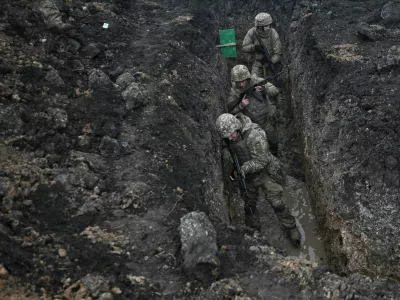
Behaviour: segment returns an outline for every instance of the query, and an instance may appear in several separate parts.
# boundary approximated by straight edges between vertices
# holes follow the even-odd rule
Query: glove
[[[280,56],[278,55],[273,55],[271,58],[271,62],[274,64],[278,63],[280,59]]]
[[[254,50],[257,52],[263,52],[264,50],[262,46],[260,45],[254,45]]]
[[[244,180],[246,176],[245,177],[245,173],[243,169],[240,170],[241,172],[239,175],[235,169],[235,172],[234,173],[236,178],[242,177]]]

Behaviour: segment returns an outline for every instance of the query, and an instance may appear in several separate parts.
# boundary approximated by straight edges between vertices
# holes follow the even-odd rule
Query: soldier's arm
[[[279,94],[279,90],[276,86],[269,82],[268,82],[263,86],[265,87],[265,91],[266,95],[270,97],[274,97],[278,95]]]
[[[268,166],[270,159],[270,154],[268,148],[268,143],[266,135],[264,131],[260,128],[254,128],[248,137],[247,144],[250,151],[251,156],[251,160],[247,161],[242,166],[242,170],[246,173],[244,174],[253,173],[259,171]]]
[[[237,99],[239,96],[239,94],[235,89],[231,88],[230,94],[228,98],[228,107],[229,107],[231,103],[237,101]],[[237,105],[232,109],[228,111],[231,114],[236,114],[240,112],[244,109],[244,107],[240,101],[238,105]]]
[[[273,29],[272,33],[273,47],[273,54],[271,58],[272,63],[276,63],[276,62],[280,61],[282,53],[282,45],[279,36],[279,34]]]
[[[255,51],[254,38],[253,34],[252,33],[252,29],[250,29],[247,33],[243,41],[243,43],[242,47],[243,51],[247,53],[251,53]]]

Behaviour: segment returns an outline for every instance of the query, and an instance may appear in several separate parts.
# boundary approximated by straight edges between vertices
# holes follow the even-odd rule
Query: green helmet
[[[251,78],[251,75],[247,67],[243,65],[237,65],[231,69],[231,81],[240,82]]]
[[[271,15],[267,13],[260,13],[256,15],[255,20],[255,25],[256,27],[261,26],[267,26],[271,24],[272,24],[273,21]]]
[[[216,125],[217,129],[222,137],[223,138],[229,138],[230,135],[235,131],[241,129],[242,125],[240,121],[233,115],[228,113],[224,113],[218,117],[216,121]]]

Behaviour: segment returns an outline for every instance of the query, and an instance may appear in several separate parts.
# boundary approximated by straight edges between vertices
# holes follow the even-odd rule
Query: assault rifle
[[[280,85],[279,79],[275,77],[278,71],[279,71],[283,68],[275,66],[274,63],[272,63],[270,54],[268,50],[264,45],[261,40],[258,34],[256,34],[256,36],[257,40],[262,48],[263,51],[262,52],[264,56],[264,59],[263,59],[267,64],[267,70],[269,75],[270,73],[273,77],[274,75],[274,85],[279,87]]]
[[[238,159],[236,154],[231,148],[231,147],[228,140],[227,143],[228,149],[233,160],[234,168],[235,171],[239,180],[239,185],[240,193],[243,198],[248,196],[247,191],[247,187],[246,185],[244,176],[242,174],[242,170]],[[233,181],[233,177],[231,176],[230,177]]]
[[[228,112],[231,112],[241,101],[245,95],[254,93],[256,87],[261,86],[265,84],[273,79],[283,73],[283,71],[280,72],[274,75],[270,76],[263,80],[254,84],[246,89],[247,90],[242,91],[236,100],[237,101],[233,101],[227,105],[228,107]]]

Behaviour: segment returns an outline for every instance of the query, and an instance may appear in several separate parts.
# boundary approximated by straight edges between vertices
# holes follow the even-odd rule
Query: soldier
[[[269,13],[258,13],[255,18],[255,26],[248,31],[243,41],[243,51],[253,55],[253,61],[251,73],[259,77],[264,77],[263,72],[263,68],[264,64],[268,69],[268,63],[265,59],[264,50],[260,43],[268,50],[272,64],[279,68],[279,65],[281,58],[282,45],[278,33],[271,26],[273,20]]]
[[[236,114],[240,112],[249,117],[251,121],[261,126],[266,132],[270,143],[275,147],[277,143],[277,139],[275,127],[275,117],[276,107],[269,102],[269,97],[275,97],[280,98],[279,90],[273,84],[269,82],[262,86],[257,87],[255,91],[244,96],[241,101],[235,106],[234,104],[236,103],[241,92],[254,84],[263,80],[263,79],[251,75],[247,67],[243,65],[237,65],[231,69],[231,80],[232,84],[228,101],[228,112],[232,114]]]
[[[296,226],[295,218],[290,213],[282,198],[283,189],[281,184],[285,183],[285,178],[279,160],[270,153],[268,149],[268,142],[265,132],[256,124],[251,122],[251,119],[240,113],[234,116],[225,112],[216,119],[216,126],[222,138],[229,140],[231,150],[237,155],[247,187],[247,196],[245,200],[245,224],[249,227],[259,229],[260,225],[259,214],[257,209],[258,191],[261,186],[267,199],[273,208],[280,222],[286,230],[293,245],[299,246],[301,241],[301,236]]]
[[[53,31],[60,32],[65,32],[73,28],[72,24],[64,23],[62,20],[60,12],[55,3],[54,0],[39,0],[38,5],[38,9],[41,14],[46,24],[48,29]]]

